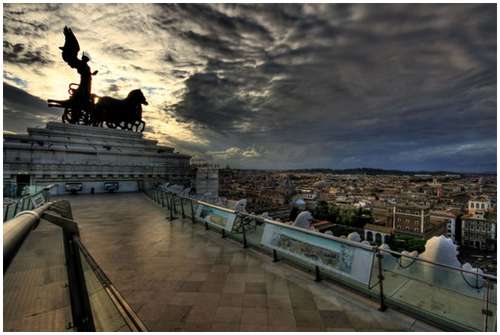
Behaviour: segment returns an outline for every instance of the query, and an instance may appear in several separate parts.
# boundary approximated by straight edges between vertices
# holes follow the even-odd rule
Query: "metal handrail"
[[[134,331],[138,331],[143,332],[148,330],[144,324],[115,287],[101,268],[78,237],[77,236],[74,240],[82,254],[87,261],[89,266],[95,273],[97,278],[115,304],[118,310],[126,322],[128,327]]]
[[[174,196],[193,201],[199,204],[223,211],[257,219],[266,223],[284,227],[291,229],[300,231],[304,233],[328,239],[355,247],[377,252],[393,254],[401,257],[405,257],[437,266],[457,271],[474,275],[478,275],[496,281],[497,277],[493,275],[482,273],[484,274],[479,274],[476,272],[467,270],[454,266],[434,262],[417,257],[407,255],[394,251],[383,248],[380,246],[369,246],[362,243],[348,240],[334,236],[313,231],[298,227],[293,226],[280,222],[272,220],[253,214],[240,212],[217,205],[193,198],[179,195],[172,192],[167,192],[163,190],[159,190],[160,192],[169,193]]]
[[[386,301],[392,306],[411,312],[416,312],[418,317],[433,324],[449,330],[458,330],[463,331],[480,330],[487,331],[489,326],[488,319],[494,315],[492,309],[497,304],[489,301],[490,290],[495,284],[497,279],[495,275],[487,274],[464,269],[460,267],[444,264],[404,254],[379,246],[369,247],[364,244],[344,239],[333,238],[329,235],[320,234],[321,238],[328,238],[340,243],[353,245],[352,246],[365,249],[370,248],[378,260],[376,264],[378,269],[378,280],[376,284],[368,287],[368,291],[360,290],[372,297],[378,296],[380,301],[379,310],[383,311],[387,308]],[[484,318],[482,326],[459,322],[462,320],[445,315],[441,318],[436,319],[434,312],[419,308],[419,313],[410,302],[402,304],[392,296],[386,299],[384,289],[385,274],[390,270],[384,269],[383,263],[385,258],[390,255],[397,257],[406,257],[412,259],[412,263],[421,262],[439,267],[446,268],[461,274],[465,279],[464,274],[473,275],[477,280],[480,276],[485,282],[482,288],[486,290],[486,294],[483,307],[480,311]],[[178,197],[189,201],[192,209],[194,204],[198,204],[235,214],[242,219],[246,217],[270,224],[278,225],[312,235],[319,234],[311,231],[305,230],[279,222],[274,221],[257,215],[235,211],[216,205],[207,202],[171,192],[161,190],[160,197],[163,193],[168,194],[167,198],[174,199]],[[354,285],[348,281],[339,280],[340,285],[346,285],[359,292],[359,285]],[[158,191],[145,190],[146,194],[153,199],[158,198]],[[197,218],[195,212],[191,210],[191,219],[193,224],[202,218]],[[247,247],[245,231],[244,226],[242,231],[236,233],[243,233],[243,248]],[[318,266],[315,266],[316,278],[314,279],[318,282],[321,278]],[[281,260],[277,257],[277,250],[273,250],[273,262]],[[378,294],[373,291],[374,287],[378,287]],[[172,207],[167,203],[168,210],[172,211]],[[465,293],[454,291],[462,296]],[[225,237],[224,230],[222,230],[222,237]],[[207,221],[204,228],[208,229]],[[257,249],[260,246],[254,245]],[[465,283],[470,286],[468,282]]]
[[[40,207],[30,211],[24,211],[19,213],[12,219],[3,224],[3,247],[4,273],[5,273],[15,255],[28,235],[39,223],[42,213],[49,208],[52,203],[49,202]]]
[[[74,326],[78,331],[96,331],[95,327],[89,294],[86,285],[86,281],[80,257],[80,251],[87,261],[106,291],[121,316],[132,331],[147,331],[147,329],[102,271],[81,242],[79,238],[78,224],[72,220],[71,208],[69,202],[64,201],[48,202],[33,210],[20,212],[15,217],[4,224],[4,234],[3,238],[4,250],[4,274],[29,234],[38,224],[41,219],[48,221],[62,228],[65,253],[65,261],[68,277],[68,284],[72,315]],[[49,212],[55,212],[61,216],[55,215]],[[51,187],[43,191],[50,190]]]

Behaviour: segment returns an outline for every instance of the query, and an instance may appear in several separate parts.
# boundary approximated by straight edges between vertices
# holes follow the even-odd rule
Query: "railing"
[[[213,204],[161,190],[146,190],[145,193],[158,204],[167,210],[167,218],[172,224],[176,218],[189,218],[193,224],[202,223],[207,230],[211,228],[220,232],[223,238],[230,238],[241,242],[244,248],[251,247],[270,255],[275,262],[282,260],[313,273],[316,281],[327,279],[343,285],[378,301],[382,312],[387,306],[395,308],[444,329],[463,331],[496,331],[496,277],[480,272],[428,261],[424,259],[386,249],[295,227],[260,216],[239,212]]]
[[[30,210],[37,208],[41,206],[45,203],[49,201],[50,190],[58,185],[52,184],[51,185],[45,186],[39,190],[31,194],[24,196],[13,203],[7,205],[3,207],[3,221],[5,222],[15,217],[19,213],[23,211]]]
[[[78,224],[73,220],[70,203],[66,201],[48,202],[37,208],[17,213],[16,217],[4,223],[4,299],[9,300],[9,310],[16,312],[4,314],[4,330],[54,331],[59,330],[96,331],[146,331],[146,328],[99,267],[79,238]],[[35,314],[41,320],[30,327],[28,320]],[[31,301],[36,296],[36,305]],[[62,242],[59,236],[62,229]],[[71,313],[62,313],[65,309]]]

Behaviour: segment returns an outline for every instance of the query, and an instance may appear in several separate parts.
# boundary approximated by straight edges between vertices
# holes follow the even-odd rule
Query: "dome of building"
[[[308,211],[301,211],[303,212],[299,213],[295,220],[293,224],[293,226],[306,229],[311,229],[311,225],[313,220],[313,218],[312,214]]]
[[[295,200],[294,204],[299,207],[301,206],[305,206],[306,205],[305,201],[301,198],[300,198],[296,200]]]
[[[314,188],[315,187],[323,188],[326,187],[330,184],[324,180],[319,180],[321,181],[318,181],[314,183],[313,184]]]

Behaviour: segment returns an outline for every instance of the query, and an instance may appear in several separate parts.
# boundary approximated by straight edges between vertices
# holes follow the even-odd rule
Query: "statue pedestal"
[[[189,164],[190,156],[174,153],[174,148],[158,145],[157,141],[144,138],[142,134],[129,131],[50,122],[43,128],[27,128],[27,134],[4,134],[4,160],[3,169],[4,183],[47,185],[58,183],[58,187],[53,189],[54,194],[65,194],[66,183],[82,183],[82,193],[89,193],[93,187],[95,193],[104,192],[104,182],[119,182],[119,192],[137,192],[142,185],[158,181],[184,184],[190,182],[192,174]]]

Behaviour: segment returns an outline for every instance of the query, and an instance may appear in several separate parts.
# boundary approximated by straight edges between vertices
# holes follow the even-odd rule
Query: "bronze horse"
[[[106,96],[99,99],[95,106],[92,117],[92,126],[102,126],[104,122],[108,128],[118,128],[143,132],[145,123],[142,119],[142,105],[149,105],[140,89],[135,89],[130,92],[126,98],[121,100]]]
[[[91,89],[92,77],[97,71],[92,72],[88,64],[90,57],[87,53],[83,52],[81,59],[77,57],[80,50],[79,42],[70,28],[64,27],[65,45],[61,47],[63,60],[72,68],[76,69],[80,77],[80,84],[71,83],[69,86],[68,92],[70,96],[69,99],[63,100],[48,99],[48,107],[55,107],[64,108],[64,112],[62,118],[62,123],[67,123],[84,125],[101,126],[105,123],[110,128],[118,128],[142,132],[145,127],[145,123],[142,119],[142,105],[148,104],[143,94],[139,89],[131,91],[126,99],[120,100],[109,97],[104,97],[100,98],[93,94]],[[99,101],[95,103],[97,97]]]

